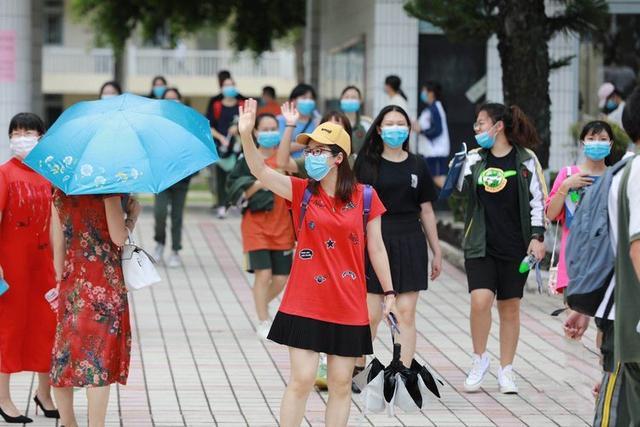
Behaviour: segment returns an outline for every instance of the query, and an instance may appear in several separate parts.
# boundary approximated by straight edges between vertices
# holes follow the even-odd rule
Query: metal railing
[[[229,50],[203,50],[159,49],[130,47],[126,53],[126,77],[155,75],[206,77],[215,76],[220,69],[228,69],[235,77],[275,77],[283,79],[294,79],[294,54],[289,51],[266,52],[257,58],[252,54],[244,52],[237,53]],[[67,73],[112,74],[114,61],[111,49],[88,49],[54,46],[44,46],[43,51],[43,73]]]
[[[69,73],[98,74],[113,74],[114,60],[111,49],[102,49],[98,48],[88,50],[86,49],[56,46],[45,46],[43,49],[43,72],[56,74]]]

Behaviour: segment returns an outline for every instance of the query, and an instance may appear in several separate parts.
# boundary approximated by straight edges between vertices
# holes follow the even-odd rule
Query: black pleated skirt
[[[361,326],[343,325],[284,313],[279,311],[274,318],[269,334],[268,339],[277,343],[291,347],[310,350],[321,353],[346,357],[357,357],[373,353],[371,333],[369,325]]]
[[[388,255],[394,290],[401,293],[426,290],[428,286],[428,247],[425,234],[420,221],[416,215],[404,215],[400,216],[382,216],[382,236]],[[375,294],[382,294],[383,290],[372,266],[367,259],[366,265],[367,285],[367,292]]]

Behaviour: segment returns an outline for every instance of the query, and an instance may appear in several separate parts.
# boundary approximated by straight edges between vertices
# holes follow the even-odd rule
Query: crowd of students
[[[247,271],[254,274],[253,293],[258,321],[257,336],[288,346],[292,373],[281,406],[281,425],[299,425],[304,415],[306,400],[314,385],[329,388],[326,425],[347,425],[351,392],[359,392],[351,378],[364,369],[380,325],[392,311],[398,320],[402,362],[409,366],[416,349],[416,309],[419,296],[442,272],[442,257],[433,205],[448,173],[450,142],[440,84],[428,81],[419,93],[425,107],[416,120],[410,118],[399,78],[391,75],[384,81],[389,103],[372,118],[363,115],[364,98],[357,86],[346,86],[340,95],[339,108],[320,115],[314,87],[298,83],[284,104],[278,105],[273,87],[264,87],[261,103],[241,96],[229,72],[219,72],[220,95],[211,98],[205,111],[221,160],[209,169],[217,216],[223,219],[230,204],[241,207],[241,231]],[[67,197],[21,163],[45,131],[43,122],[33,114],[14,116],[9,131],[13,158],[0,168],[0,275],[12,283],[12,292],[0,298],[0,415],[10,423],[31,423],[12,403],[9,386],[10,374],[26,370],[40,373],[35,401],[47,417],[62,417],[65,426],[76,426],[71,387],[87,387],[92,425],[103,425],[111,382],[127,383],[131,339],[126,291],[116,254],[135,225],[141,206],[132,198],[83,196]],[[585,162],[560,169],[549,196],[535,149],[540,142],[533,124],[519,107],[487,102],[478,108],[473,127],[478,148],[468,153],[457,187],[465,199],[466,212],[463,248],[470,297],[471,367],[462,387],[468,392],[480,390],[491,368],[486,345],[491,327],[491,308],[497,299],[500,329],[499,391],[506,394],[518,393],[513,365],[520,333],[520,304],[528,274],[522,270],[523,258],[537,264],[546,256],[544,237],[549,220],[559,222],[562,232],[554,292],[562,293],[571,281],[566,268],[566,250],[573,217],[586,191],[608,170],[606,161],[613,143],[613,132],[607,121],[591,121],[579,135]],[[624,160],[630,165],[615,177],[608,195],[612,246],[617,252],[616,270],[596,320],[601,336],[604,376],[600,386],[596,422],[605,425],[640,425],[640,315],[638,311],[640,264],[640,161],[630,151]],[[154,204],[156,259],[164,261],[168,214],[171,218],[171,251],[167,266],[182,266],[180,255],[183,217],[190,176],[157,195]],[[640,88],[627,98],[620,122],[636,146],[640,146]],[[182,102],[181,93],[160,76],[153,79],[149,97]],[[587,328],[588,317],[570,311],[564,326],[567,337],[579,339]],[[107,299],[114,308],[107,313],[85,310],[96,298]],[[106,82],[99,91],[103,100],[123,93],[116,82]],[[41,297],[58,283],[62,303],[56,307]],[[285,290],[275,318],[270,317],[269,305]],[[418,134],[418,155],[408,149],[412,131]],[[102,255],[88,259],[80,249],[89,245]],[[25,269],[30,258],[42,262],[42,269]],[[24,211],[26,193],[37,210]],[[14,241],[35,241],[17,252]],[[59,411],[55,408],[49,385],[53,385]],[[85,221],[88,212],[95,220]]]

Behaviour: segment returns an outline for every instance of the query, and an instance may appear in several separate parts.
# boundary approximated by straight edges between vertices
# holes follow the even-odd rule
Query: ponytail
[[[489,115],[494,123],[501,121],[504,123],[505,134],[510,143],[526,148],[532,149],[541,143],[535,127],[529,118],[517,105],[513,105],[508,108],[505,105],[497,103],[486,103],[479,108],[478,112],[483,111]]]
[[[406,100],[404,101],[408,101],[408,99],[406,95],[400,87],[397,92]]]

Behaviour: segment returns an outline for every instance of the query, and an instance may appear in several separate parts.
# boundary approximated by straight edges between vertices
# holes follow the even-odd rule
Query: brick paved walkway
[[[251,276],[244,273],[238,219],[214,220],[207,214],[193,211],[186,216],[183,253],[185,268],[161,271],[166,280],[152,289],[135,293],[131,300],[134,340],[130,378],[127,387],[113,388],[107,424],[111,426],[144,427],[149,426],[277,426],[279,403],[289,374],[287,349],[272,343],[262,343],[255,336],[256,321],[250,288]],[[443,399],[418,414],[400,414],[393,419],[383,415],[364,415],[360,412],[358,396],[353,399],[350,426],[485,426],[548,425],[581,426],[591,424],[594,401],[589,390],[599,378],[593,328],[588,332],[583,344],[566,341],[561,335],[561,322],[548,314],[561,304],[558,298],[527,293],[523,304],[521,340],[515,365],[520,392],[517,396],[500,395],[497,390],[498,325],[495,321],[488,347],[492,358],[492,374],[482,392],[467,395],[460,390],[470,359],[470,339],[468,331],[468,300],[465,275],[446,263],[443,276],[421,295],[417,317],[418,329],[417,358],[428,361],[447,381]],[[33,402],[34,378],[29,373],[13,377],[14,398],[27,415],[34,416]],[[321,426],[327,394],[313,392],[310,398],[304,425]],[[151,216],[146,214],[137,233],[147,249],[153,249]],[[384,361],[390,360],[390,342],[376,340],[375,353]],[[79,420],[86,418],[86,403],[82,391],[76,393]],[[57,425],[37,415],[33,427]]]

